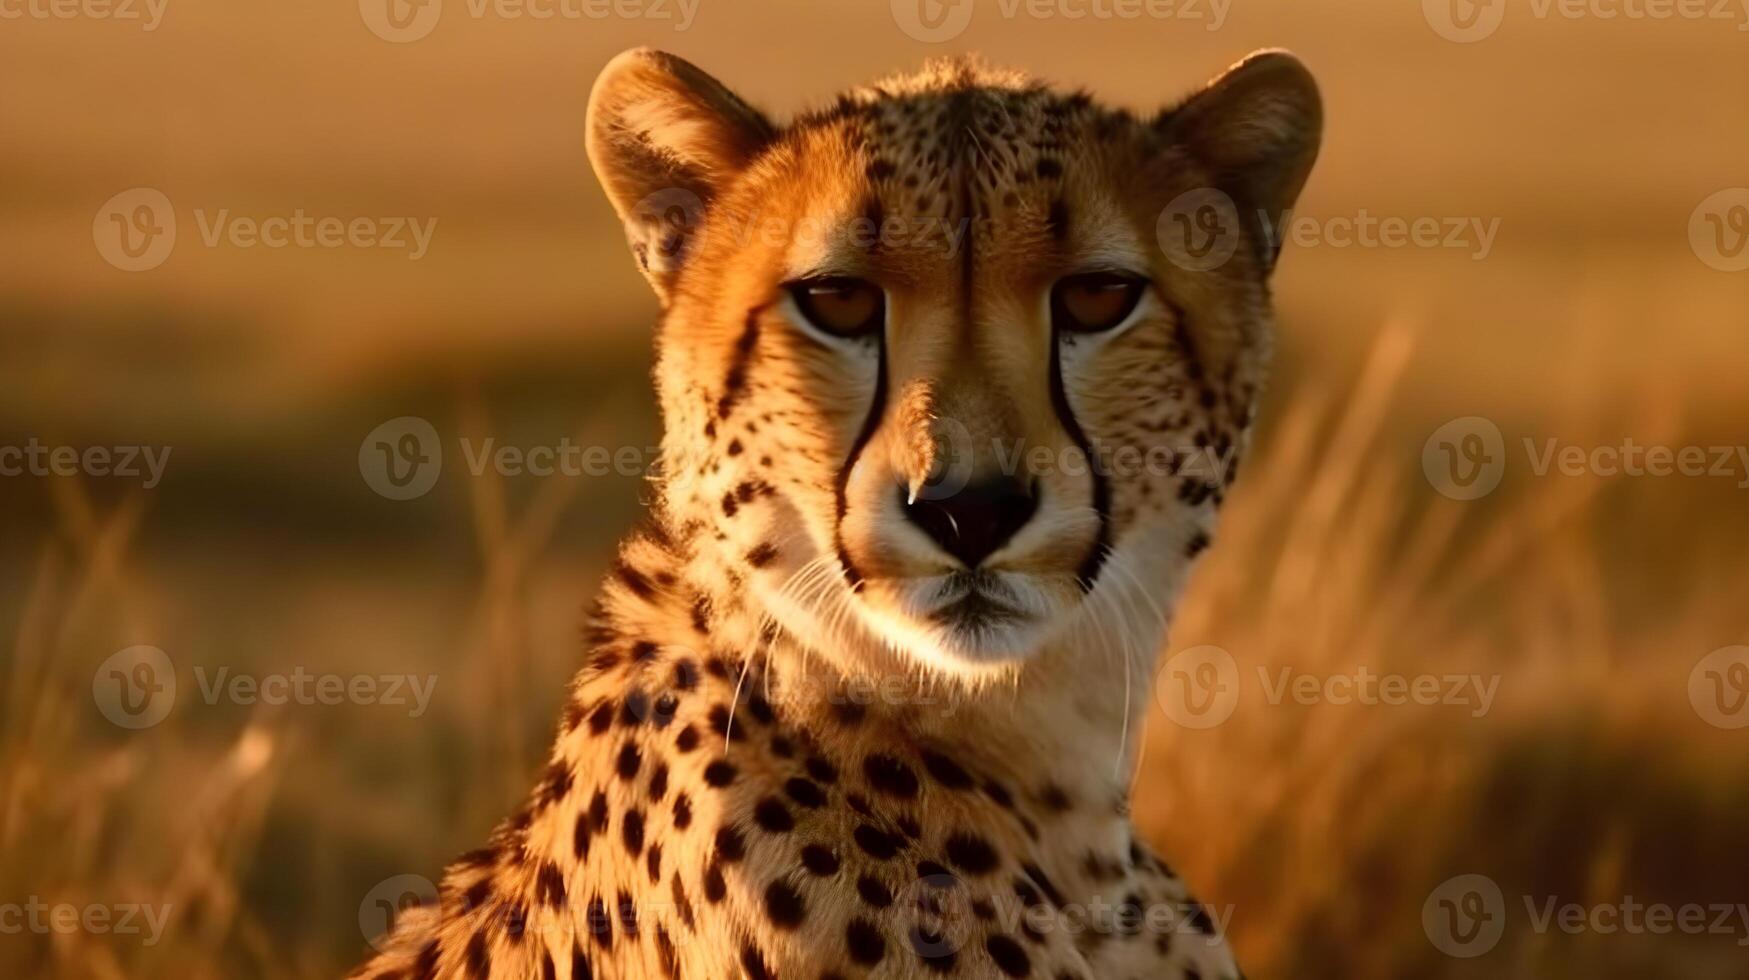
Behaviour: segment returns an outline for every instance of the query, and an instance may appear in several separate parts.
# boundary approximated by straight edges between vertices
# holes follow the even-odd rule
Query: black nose
[[[1030,519],[1036,508],[1036,497],[1028,486],[1011,477],[1000,477],[973,483],[950,496],[906,502],[906,489],[899,488],[906,517],[950,554],[972,569],[1013,537]]]

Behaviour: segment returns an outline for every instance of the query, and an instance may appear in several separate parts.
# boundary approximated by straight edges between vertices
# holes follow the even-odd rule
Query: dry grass
[[[1386,331],[1351,392],[1297,392],[1278,415],[1182,612],[1170,652],[1213,642],[1240,663],[1240,707],[1224,725],[1196,732],[1152,716],[1137,817],[1214,905],[1233,910],[1233,932],[1255,976],[1727,976],[1741,957],[1734,938],[1531,935],[1519,894],[1575,901],[1737,901],[1744,840],[1725,820],[1749,803],[1749,765],[1737,744],[1700,722],[1686,704],[1686,673],[1701,653],[1747,636],[1741,563],[1681,564],[1683,604],[1656,611],[1612,598],[1659,569],[1614,568],[1612,514],[1658,504],[1640,486],[1599,481],[1511,480],[1481,507],[1427,494],[1412,453],[1393,448],[1385,434],[1412,337]],[[333,976],[362,949],[357,907],[371,884],[393,873],[430,871],[481,833],[530,780],[574,647],[568,631],[595,570],[556,562],[567,514],[600,506],[576,480],[543,481],[531,495],[484,477],[468,481],[451,523],[471,527],[476,556],[454,580],[431,574],[427,558],[373,561],[362,575],[325,543],[327,563],[305,568],[292,555],[270,575],[274,619],[259,623],[252,581],[224,581],[229,558],[202,573],[174,548],[139,543],[152,518],[138,495],[97,502],[76,481],[47,482],[53,525],[38,538],[11,632],[0,762],[0,895],[113,906],[137,901],[170,908],[162,942],[87,933],[0,936],[0,975],[103,978]],[[440,693],[425,719],[390,718],[371,708],[244,709],[199,703],[190,663],[266,671],[292,668],[437,673]],[[1459,706],[1269,705],[1254,671],[1289,666],[1303,672],[1477,673],[1501,678],[1493,710],[1478,719]],[[182,706],[164,723],[137,734],[110,727],[92,705],[92,667],[113,649],[152,641],[179,657]],[[1508,938],[1492,955],[1469,962],[1440,956],[1422,932],[1421,904],[1437,883],[1461,873],[1489,874],[1511,898]],[[468,396],[456,416],[461,431],[495,431],[483,402]]]

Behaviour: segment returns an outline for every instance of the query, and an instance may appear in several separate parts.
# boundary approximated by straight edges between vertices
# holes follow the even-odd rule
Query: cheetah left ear
[[[630,246],[648,280],[665,305],[669,300],[690,240],[711,200],[774,135],[770,122],[714,78],[680,58],[651,48],[626,50],[609,63],[598,78],[591,93],[587,117],[587,151],[595,171],[624,225]]]
[[[1293,206],[1309,175],[1320,147],[1323,118],[1321,99],[1312,75],[1298,59],[1284,50],[1257,51],[1225,72],[1171,114],[1167,135],[1212,169],[1220,188],[1234,199],[1239,211],[1249,219],[1267,218],[1267,228],[1259,221],[1252,226],[1272,265],[1281,243],[1275,240],[1283,215]]]

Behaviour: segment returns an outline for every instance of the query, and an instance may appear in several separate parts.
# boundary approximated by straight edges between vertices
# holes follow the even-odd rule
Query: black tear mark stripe
[[[843,537],[843,523],[848,511],[848,489],[851,475],[864,449],[878,428],[884,412],[887,382],[887,347],[883,330],[878,342],[878,357],[875,389],[867,416],[835,481],[836,518],[834,524],[834,547],[846,580],[852,589],[857,588],[863,579],[846,547]]]
[[[717,403],[716,412],[718,419],[727,419],[745,393],[747,385],[747,374],[757,343],[760,331],[760,319],[769,304],[763,304],[749,310],[741,334],[736,342],[731,363],[724,381],[724,390]]]
[[[1098,517],[1098,530],[1090,550],[1078,568],[1077,577],[1084,592],[1091,592],[1105,561],[1110,542],[1110,488],[1106,475],[1100,466],[1094,464],[1097,458],[1090,441],[1074,415],[1064,384],[1061,360],[1061,340],[1059,332],[1053,324],[1051,351],[1050,379],[1052,404],[1059,421],[1074,443],[1091,465],[1087,467],[1092,483],[1092,505]]]
[[[1202,358],[1190,329],[1189,319],[1184,309],[1174,303],[1167,303],[1168,307],[1174,319],[1174,338],[1185,360],[1187,376],[1199,389],[1203,388],[1207,373]]]

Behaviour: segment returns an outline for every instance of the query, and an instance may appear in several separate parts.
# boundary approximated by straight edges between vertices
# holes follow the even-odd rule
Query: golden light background
[[[1532,0],[1490,0],[1506,16],[1490,36],[1464,43],[1441,35],[1436,0],[1230,1],[1197,0],[1176,17],[1041,18],[997,0],[973,0],[971,26],[943,44],[907,36],[888,2],[696,2],[689,25],[646,17],[539,18],[448,0],[429,35],[393,44],[366,25],[371,4],[166,0],[154,28],[109,16],[39,16],[51,0],[0,2],[0,446],[168,446],[162,484],[116,477],[0,475],[0,901],[168,907],[160,940],[89,930],[0,933],[0,976],[117,978],[320,977],[342,974],[367,949],[361,911],[385,878],[425,874],[480,839],[531,785],[580,648],[581,610],[645,491],[639,478],[472,477],[457,443],[651,445],[657,430],[647,376],[654,307],[581,150],[589,83],[620,49],[648,43],[683,55],[780,117],[922,60],[967,50],[1142,111],[1171,103],[1253,48],[1290,47],[1321,80],[1326,142],[1298,215],[1320,229],[1362,216],[1469,221],[1496,231],[1446,248],[1289,243],[1276,281],[1281,356],[1250,467],[1164,653],[1213,644],[1232,656],[1243,696],[1228,721],[1199,731],[1151,711],[1135,815],[1210,905],[1230,912],[1233,938],[1252,977],[1738,977],[1749,960],[1749,921],[1727,935],[1539,931],[1531,906],[1749,903],[1749,731],[1709,720],[1689,695],[1702,657],[1749,640],[1749,468],[1718,477],[1535,474],[1523,446],[1749,445],[1749,272],[1723,269],[1749,174],[1749,12],[1728,19],[1565,17]],[[435,676],[431,708],[419,718],[383,705],[267,706],[204,699],[194,671]],[[1258,672],[1343,676],[1362,669],[1408,676],[1475,674],[1498,680],[1498,697],[1480,718],[1459,705],[1268,704]],[[435,220],[428,250],[241,246],[201,231],[224,216]],[[372,492],[357,461],[366,433],[400,415],[427,418],[444,439],[445,470],[429,495],[397,502]],[[93,674],[115,652],[142,643],[165,651],[180,681],[170,717],[140,732],[114,726],[94,702]],[[1474,416],[1500,428],[1509,460],[1500,489],[1474,502],[1441,496],[1423,473],[1424,450],[1440,425]],[[137,187],[162,192],[176,213],[175,247],[156,268],[124,272],[101,251],[106,201]],[[1504,938],[1475,959],[1443,953],[1423,912],[1457,875],[1485,875],[1503,893]]]

